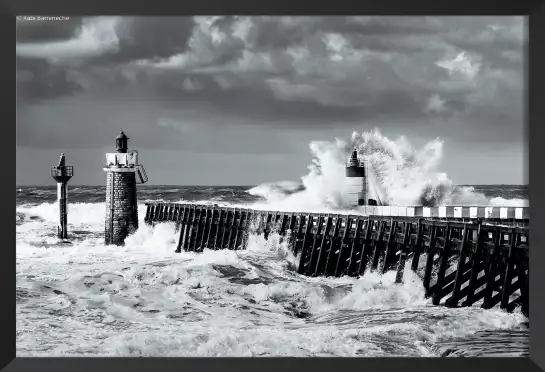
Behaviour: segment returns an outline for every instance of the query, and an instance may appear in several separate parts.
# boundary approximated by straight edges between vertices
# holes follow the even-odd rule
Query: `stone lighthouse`
[[[123,245],[126,237],[138,229],[137,189],[136,191],[137,175],[140,183],[144,183],[148,180],[146,174],[142,165],[138,164],[138,153],[136,150],[128,151],[128,138],[122,130],[116,138],[116,153],[106,153],[106,166],[103,168],[107,175],[106,188],[106,209],[105,232],[105,244]]]

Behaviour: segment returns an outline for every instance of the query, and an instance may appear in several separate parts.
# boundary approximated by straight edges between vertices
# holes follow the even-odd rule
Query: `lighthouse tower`
[[[348,195],[350,206],[366,205],[367,189],[367,185],[365,168],[362,161],[361,163],[357,157],[357,150],[354,149],[346,167],[346,174],[348,185],[347,195]]]
[[[144,183],[148,180],[146,174],[142,165],[138,164],[138,153],[136,150],[128,151],[128,138],[122,130],[116,138],[116,153],[106,153],[106,165],[103,170],[107,173],[106,196],[105,244],[123,245],[126,237],[135,231],[138,227],[137,198],[136,185],[138,176],[140,183]]]

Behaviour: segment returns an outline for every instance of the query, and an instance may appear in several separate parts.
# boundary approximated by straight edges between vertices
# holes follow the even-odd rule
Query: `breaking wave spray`
[[[368,198],[376,199],[383,205],[437,206],[442,205],[469,205],[520,206],[527,205],[527,201],[520,199],[487,198],[484,194],[475,191],[473,187],[456,187],[445,172],[441,172],[439,168],[443,155],[444,142],[438,138],[427,143],[420,148],[415,148],[404,135],[394,141],[382,135],[378,129],[366,132],[353,132],[349,142],[337,138],[333,141],[312,141],[309,146],[314,160],[308,167],[308,173],[302,177],[300,183],[286,181],[262,184],[249,190],[251,194],[261,196],[266,199],[268,205],[280,209],[293,209],[309,211],[316,211],[330,208],[341,209],[349,206],[346,192],[347,188],[345,173],[346,162],[352,150],[357,149],[359,159],[366,161],[368,184]]]

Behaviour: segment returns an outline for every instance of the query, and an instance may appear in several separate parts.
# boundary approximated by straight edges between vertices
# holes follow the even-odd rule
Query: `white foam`
[[[17,291],[21,298],[17,302],[17,356],[35,355],[168,356],[424,356],[436,355],[425,345],[453,337],[458,338],[484,330],[517,330],[525,320],[519,312],[508,314],[497,310],[487,311],[478,308],[458,309],[435,308],[425,299],[420,278],[406,266],[404,284],[394,284],[395,272],[383,274],[367,273],[361,278],[312,278],[299,275],[295,269],[299,259],[293,256],[286,241],[273,232],[266,241],[262,236],[250,236],[248,249],[244,251],[205,251],[201,253],[174,253],[178,237],[172,224],[159,224],[153,227],[144,225],[145,205],[139,205],[140,229],[127,239],[124,247],[103,245],[104,203],[86,204],[72,204],[69,219],[69,232],[82,231],[87,234],[73,236],[71,245],[58,245],[55,237],[57,216],[56,207],[51,204],[18,207],[17,212],[39,216],[44,221],[36,222],[29,220],[17,226]]]
[[[314,158],[308,173],[301,178],[301,185],[305,189],[297,192],[294,185],[289,184],[289,192],[285,191],[286,180],[280,184],[270,183],[260,185],[249,190],[251,194],[261,196],[266,199],[266,203],[256,203],[260,208],[278,210],[321,212],[333,209],[343,209],[349,205],[346,192],[348,187],[345,175],[346,160],[355,146],[358,150],[358,156],[366,161],[369,190],[368,198],[376,199],[387,205],[423,205],[427,206],[452,205],[528,206],[528,201],[521,199],[488,198],[471,187],[462,187],[456,189],[446,173],[440,171],[439,167],[443,156],[443,142],[438,139],[429,142],[419,149],[413,147],[405,136],[393,141],[382,135],[379,129],[368,132],[353,133],[350,143],[337,139],[333,141],[314,141],[310,143],[310,149]]]

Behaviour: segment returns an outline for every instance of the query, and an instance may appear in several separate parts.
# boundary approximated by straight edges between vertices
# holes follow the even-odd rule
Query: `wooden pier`
[[[236,250],[245,249],[249,234],[263,234],[266,240],[271,233],[277,233],[288,243],[294,255],[299,257],[298,274],[310,276],[348,276],[359,277],[370,271],[386,272],[392,270],[397,270],[396,282],[402,282],[404,269],[408,261],[413,271],[421,270],[427,297],[432,297],[433,305],[443,304],[450,307],[480,305],[484,308],[491,308],[499,304],[501,309],[511,311],[518,305],[528,317],[528,248],[529,244],[528,219],[488,219],[415,217],[399,216],[357,215],[281,212],[187,204],[167,203],[148,203],[145,220],[147,224],[167,222],[175,223],[179,236],[177,251],[201,252],[205,248],[214,250],[225,249]]]

